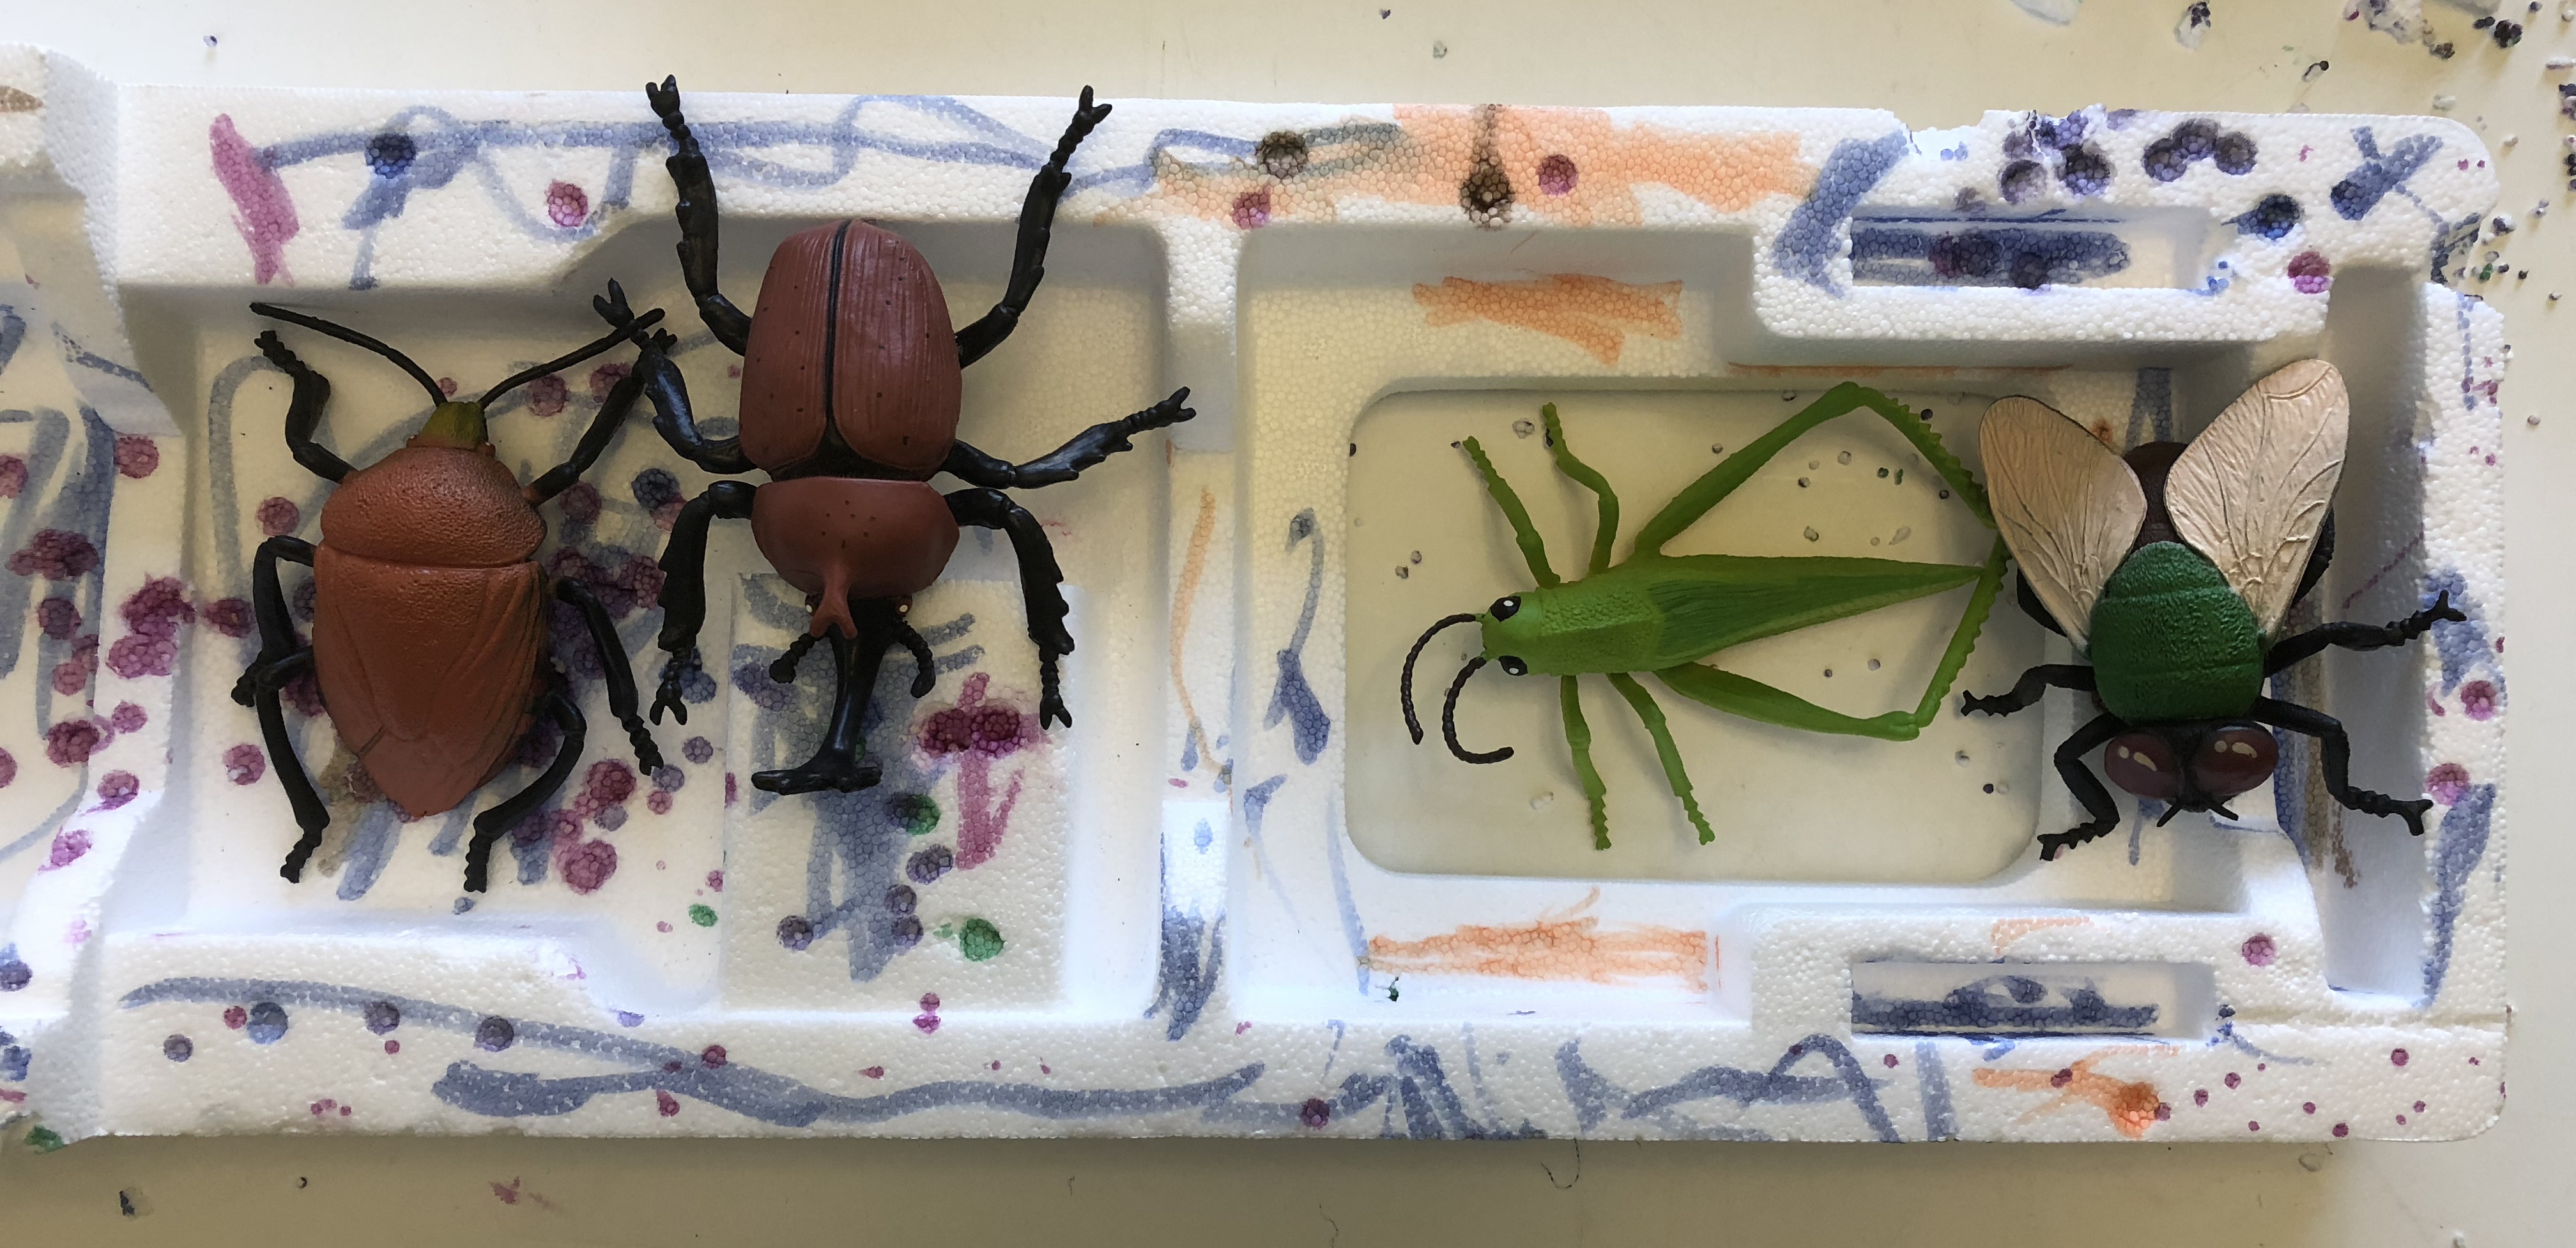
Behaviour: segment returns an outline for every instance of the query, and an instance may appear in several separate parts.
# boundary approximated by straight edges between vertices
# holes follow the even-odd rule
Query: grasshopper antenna
[[[1424,739],[1424,730],[1419,721],[1413,700],[1414,672],[1419,655],[1435,635],[1445,629],[1461,623],[1473,622],[1477,617],[1472,614],[1462,613],[1446,617],[1434,623],[1417,641],[1410,650],[1402,668],[1401,693],[1403,712],[1413,743],[1420,745]]]
[[[1442,713],[1442,725],[1445,743],[1454,756],[1465,762],[1479,764],[1498,763],[1513,756],[1514,750],[1508,746],[1482,753],[1468,751],[1459,743],[1455,726],[1455,710],[1460,695],[1467,681],[1486,664],[1486,660],[1480,656],[1471,659],[1460,672],[1448,689]]]

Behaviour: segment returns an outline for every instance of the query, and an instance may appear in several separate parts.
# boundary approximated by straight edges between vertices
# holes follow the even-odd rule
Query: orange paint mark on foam
[[[1576,981],[1611,984],[1666,977],[1680,979],[1692,992],[1706,992],[1713,945],[1708,933],[1652,925],[1603,931],[1598,918],[1585,913],[1598,901],[1599,888],[1592,889],[1582,901],[1564,911],[1546,913],[1530,923],[1510,926],[1463,925],[1446,934],[1402,942],[1380,935],[1370,937],[1366,965],[1386,973],[1482,975],[1531,980]]]
[[[2033,933],[2049,929],[2088,926],[2092,920],[2083,916],[2040,916],[1998,920],[1992,926],[1990,940],[1995,956],[2001,956],[2008,946]]]
[[[1175,211],[1252,230],[1276,222],[1334,220],[1344,199],[1453,207],[1478,226],[1497,227],[1534,217],[1574,225],[1637,225],[1643,220],[1637,188],[1660,185],[1719,212],[1739,212],[1774,196],[1804,197],[1816,169],[1801,159],[1798,135],[1770,130],[1705,133],[1621,122],[1604,110],[1489,106],[1399,106],[1394,122],[1354,117],[1330,125],[1266,134],[1248,155],[1211,160],[1167,150],[1154,155],[1154,187],[1109,213]]]
[[[2030,1091],[2056,1091],[2056,1097],[2023,1115],[2025,1122],[2081,1101],[2103,1111],[2114,1129],[2128,1139],[2139,1139],[2170,1112],[2152,1083],[2124,1081],[2096,1073],[2093,1068],[2113,1050],[2097,1052],[2056,1071],[1976,1069],[1972,1076],[1980,1087]]]
[[[1212,492],[1203,487],[1197,516],[1174,595],[1169,638],[1170,672],[1200,768],[1216,770],[1214,752],[1189,693],[1184,665],[1185,649],[1195,598],[1206,568],[1207,554],[1215,532],[1217,504]]]
[[[1554,274],[1530,281],[1484,282],[1451,276],[1436,286],[1415,284],[1412,295],[1425,308],[1429,326],[1444,327],[1482,320],[1548,334],[1573,343],[1606,365],[1618,362],[1628,332],[1669,340],[1681,336],[1680,281],[1639,285],[1583,274]]]

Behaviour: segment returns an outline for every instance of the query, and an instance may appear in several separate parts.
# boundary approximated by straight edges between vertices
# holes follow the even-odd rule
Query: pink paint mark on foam
[[[81,829],[69,829],[57,834],[50,843],[47,861],[38,871],[50,871],[69,866],[85,855],[92,846],[91,833]]]
[[[960,828],[955,863],[957,869],[973,869],[995,855],[1008,829],[1008,821],[1022,788],[1025,772],[1014,772],[998,803],[994,801],[991,769],[994,762],[1026,747],[1038,737],[1033,723],[1018,708],[998,702],[983,704],[990,676],[980,671],[967,678],[956,706],[931,715],[918,735],[922,749],[935,756],[960,755],[958,790]]]
[[[213,170],[235,205],[235,226],[252,254],[255,281],[263,286],[279,280],[293,284],[283,262],[283,248],[300,230],[300,224],[290,193],[260,152],[239,134],[228,114],[217,116],[209,131]]]

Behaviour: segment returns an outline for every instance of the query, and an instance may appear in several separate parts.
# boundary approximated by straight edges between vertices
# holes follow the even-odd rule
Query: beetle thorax
[[[345,477],[327,501],[320,516],[324,546],[384,562],[441,567],[495,567],[530,560],[547,532],[543,520],[526,500],[518,480],[487,451],[411,445]]]
[[[963,375],[943,292],[927,261],[906,239],[862,221],[844,221],[800,232],[783,242],[772,257],[755,312],[742,371],[741,444],[747,457],[774,476],[798,474],[817,458],[831,458],[843,474],[928,479],[944,462],[956,433]]]

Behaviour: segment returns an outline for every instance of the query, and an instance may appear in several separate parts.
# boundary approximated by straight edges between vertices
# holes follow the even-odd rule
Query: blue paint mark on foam
[[[1159,1013],[1166,1017],[1166,1039],[1179,1042],[1195,1026],[1223,976],[1225,915],[1220,911],[1212,920],[1192,910],[1184,911],[1172,904],[1168,864],[1163,868],[1162,903],[1156,996],[1142,1016],[1151,1019]]]
[[[1288,778],[1284,773],[1260,782],[1245,790],[1242,797],[1245,824],[1253,849],[1256,867],[1271,892],[1296,929],[1302,932],[1302,919],[1268,853],[1264,831],[1267,807]]]
[[[2456,926],[2464,908],[2466,884],[2483,856],[2489,840],[2496,789],[2492,783],[2469,787],[2441,820],[2434,857],[2434,895],[2430,907],[2432,945],[2423,966],[2422,1004],[2429,1005],[2439,993],[2450,965]]]
[[[2052,988],[2038,979],[2017,975],[1994,975],[1966,984],[1938,998],[1902,998],[1853,992],[1850,1018],[1855,1029],[1891,1033],[2011,1032],[2024,1035],[2147,1032],[2155,1025],[2160,1011],[2155,1004],[2121,1005],[2112,1003],[2090,985],[2065,985],[2055,990],[2064,1000],[2048,1003]]]
[[[1932,1140],[1955,1140],[1959,1133],[1946,1071],[1934,1041],[1918,1041],[1914,1050],[1917,1076],[1925,1122],[1926,1138]]]
[[[2442,691],[2445,696],[2452,695],[2473,670],[2485,670],[2492,679],[2500,705],[2504,699],[2503,675],[2494,665],[2494,645],[2486,627],[2484,614],[2479,599],[2468,590],[2464,575],[2453,569],[2427,577],[2421,602],[2428,608],[2441,594],[2448,593],[2450,605],[2468,617],[2464,622],[2437,621],[2427,633],[2442,663]]]
[[[2379,149],[2372,126],[2357,127],[2351,134],[2362,160],[2354,170],[2331,188],[2328,199],[2340,217],[2355,222],[2367,216],[2389,192],[2398,190],[2444,146],[2440,138],[2427,134],[2410,136],[2397,141],[2384,155]]]
[[[2173,440],[2174,432],[2171,368],[2147,367],[2137,370],[2133,391],[2132,406],[2126,444],[2132,448],[2147,442]]]
[[[2250,210],[2232,219],[2232,223],[2240,233],[2260,236],[2276,242],[2284,238],[2302,221],[2303,212],[2297,200],[2289,195],[2275,193],[2264,197]]]
[[[1848,1099],[1881,1142],[1896,1142],[1901,1138],[1878,1098],[1878,1085],[1837,1038],[1819,1033],[1790,1046],[1767,1072],[1716,1065],[1704,1067],[1666,1085],[1631,1094],[1616,1087],[1581,1060],[1578,1041],[1569,1041],[1556,1052],[1559,1079],[1583,1129],[1589,1130],[1615,1113],[1623,1120],[1658,1117],[1681,1105],[1719,1097],[1744,1106],[1759,1104],[1815,1104]],[[1789,1071],[1811,1056],[1824,1060],[1834,1073],[1821,1076],[1792,1075]],[[1715,1134],[1709,1128],[1667,1117],[1663,1121],[1687,1134]],[[1729,1138],[1767,1138],[1758,1134],[1730,1131]]]
[[[1371,981],[1366,940],[1347,872],[1342,845],[1344,839],[1339,802],[1328,804],[1328,816],[1325,831],[1328,862],[1337,906],[1346,940],[1353,959],[1357,990],[1365,997],[1371,993]]]
[[[1774,243],[1771,259],[1776,271],[1838,296],[1843,293],[1832,276],[1831,265],[1843,253],[1842,227],[1864,196],[1901,161],[1911,145],[1909,135],[1901,130],[1873,140],[1844,140],[1828,155],[1807,198],[1793,212]]]
[[[1276,653],[1278,674],[1272,698],[1263,720],[1264,728],[1277,726],[1284,718],[1292,723],[1292,744],[1301,763],[1313,765],[1329,741],[1331,722],[1302,670],[1302,656],[1318,607],[1324,564],[1323,538],[1319,535],[1314,510],[1304,509],[1291,519],[1288,544],[1291,549],[1300,541],[1312,539],[1309,582],[1300,616],[1288,645]]]
[[[1404,1134],[1410,1139],[1504,1139],[1545,1138],[1545,1132],[1524,1119],[1516,1128],[1482,1120],[1471,1113],[1445,1073],[1438,1050],[1402,1034],[1386,1042],[1385,1051],[1394,1062],[1393,1095],[1404,1116]]]
[[[946,1080],[867,1097],[840,1096],[738,1061],[711,1068],[697,1052],[595,1030],[526,1020],[511,1020],[515,1045],[567,1053],[636,1067],[628,1072],[559,1078],[490,1069],[469,1061],[454,1061],[430,1089],[440,1100],[473,1114],[503,1118],[558,1115],[580,1109],[598,1095],[660,1091],[688,1097],[773,1125],[800,1127],[821,1123],[881,1123],[925,1110],[981,1106],[1056,1121],[1157,1115],[1227,1104],[1263,1077],[1263,1064],[1248,1064],[1212,1079],[1139,1088],[1067,1089],[1016,1083]],[[387,1002],[399,1009],[405,1025],[473,1037],[488,1017],[472,1010],[365,989],[296,981],[175,978],[141,986],[119,999],[125,1009],[166,1002],[229,1003],[246,999],[362,1015],[369,1004]],[[1294,1122],[1297,1107],[1254,1105],[1241,1108]]]
[[[2132,261],[2125,241],[2113,232],[2020,227],[1960,228],[1937,229],[1875,223],[1853,229],[1852,254],[1855,281],[1867,284],[1918,286],[2038,288],[2050,284],[2076,284],[2125,271]]]

